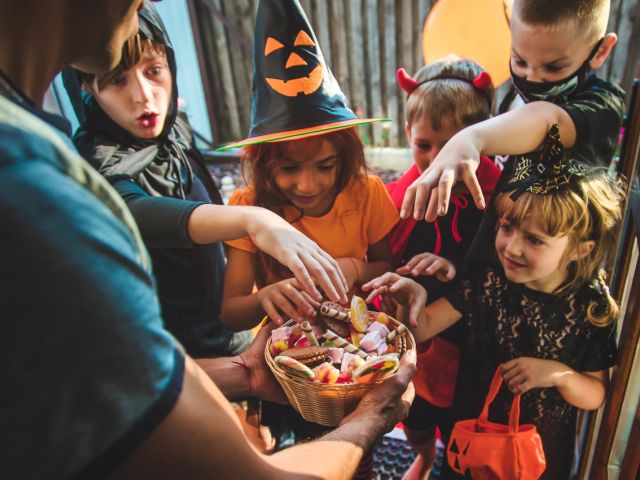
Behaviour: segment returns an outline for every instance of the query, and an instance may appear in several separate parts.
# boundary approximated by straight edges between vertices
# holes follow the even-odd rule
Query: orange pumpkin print
[[[274,90],[282,95],[289,97],[294,97],[300,94],[307,95],[314,93],[321,86],[324,75],[324,70],[323,65],[319,64],[312,66],[300,55],[294,50],[288,55],[284,68],[287,69],[294,67],[309,66],[310,70],[306,76],[302,76],[295,78],[286,80],[270,77],[265,77],[267,84]],[[304,31],[300,30],[296,36],[293,47],[317,47],[312,38]],[[283,43],[272,37],[267,37],[264,52],[265,57],[285,47]]]

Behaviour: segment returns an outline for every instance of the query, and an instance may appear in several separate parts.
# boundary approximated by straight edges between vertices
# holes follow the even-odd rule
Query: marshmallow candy
[[[331,364],[326,362],[319,365],[313,369],[316,377],[321,383],[328,384],[335,384],[337,381],[340,374],[340,371]]]

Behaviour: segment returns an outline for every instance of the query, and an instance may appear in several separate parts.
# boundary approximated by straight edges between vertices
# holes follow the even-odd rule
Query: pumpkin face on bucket
[[[300,94],[309,95],[315,92],[321,85],[324,77],[323,66],[318,62],[316,57],[307,53],[308,48],[312,48],[315,53],[317,47],[310,35],[301,29],[296,36],[293,45],[284,65],[275,65],[275,60],[280,56],[274,56],[271,72],[282,72],[295,67],[303,73],[297,77],[285,80],[271,76],[265,76],[266,83],[274,90],[283,96],[294,97]],[[286,46],[274,37],[268,36],[265,43],[264,56],[267,57]]]

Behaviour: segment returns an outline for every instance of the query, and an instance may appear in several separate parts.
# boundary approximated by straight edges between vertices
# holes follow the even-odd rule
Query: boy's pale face
[[[441,122],[441,129],[437,131],[432,128],[431,122],[426,119],[422,119],[411,124],[406,124],[406,132],[408,141],[413,157],[415,163],[421,174],[431,164],[442,148],[451,137],[461,130],[462,127],[454,124],[450,119],[445,118]]]
[[[98,103],[107,115],[122,128],[137,137],[147,139],[152,139],[162,134],[172,94],[172,77],[167,62],[166,55],[148,48],[138,63],[133,67],[107,84],[102,90],[98,90],[97,81],[93,81],[92,92]]]
[[[551,82],[564,79],[575,73],[588,57],[596,42],[591,40],[587,32],[581,31],[576,24],[567,24],[566,28],[554,30],[539,26],[531,26],[519,20],[516,11],[511,22],[512,40],[511,56],[510,60],[512,69],[515,74],[534,82]]]

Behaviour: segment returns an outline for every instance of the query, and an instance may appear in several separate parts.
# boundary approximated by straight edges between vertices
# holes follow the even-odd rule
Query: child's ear
[[[405,130],[407,138],[409,145],[411,145],[411,130],[410,126],[408,122],[405,122]]]
[[[617,35],[614,33],[609,33],[605,35],[601,44],[593,59],[589,62],[592,69],[597,69],[601,67],[610,54],[614,46],[617,42]]]
[[[583,258],[589,254],[593,249],[595,245],[595,241],[591,240],[585,241],[580,243],[577,248],[571,253],[570,257],[570,261],[578,260]]]

